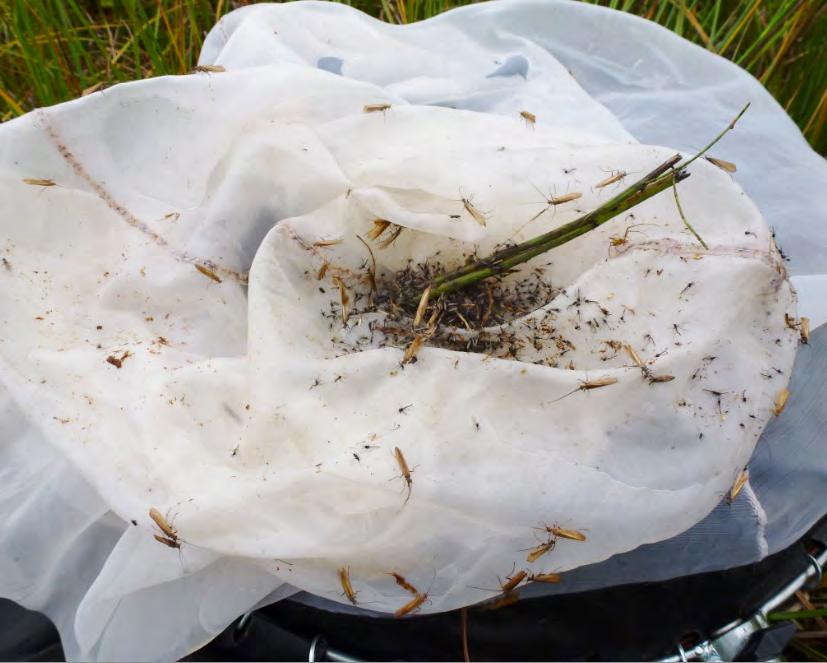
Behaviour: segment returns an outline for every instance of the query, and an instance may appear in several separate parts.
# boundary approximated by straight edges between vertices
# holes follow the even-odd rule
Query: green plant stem
[[[749,108],[752,102],[748,102],[735,117],[726,128],[719,133],[713,140],[687,161],[680,164],[679,167],[684,168],[688,167],[691,163],[705,154],[730,131],[734,129],[737,123]]]
[[[469,273],[478,271],[481,267],[489,267],[533,247],[546,244],[547,241],[551,241],[575,228],[585,226],[587,230],[597,226],[593,224],[593,218],[603,216],[608,210],[618,209],[612,216],[621,213],[625,209],[619,209],[629,201],[631,197],[640,192],[680,161],[681,156],[676,154],[640,179],[595,210],[561,227],[517,245],[504,248],[499,250],[488,257],[449,273],[435,278],[432,285],[435,287]]]
[[[695,230],[686,217],[680,202],[676,185],[673,181],[673,189],[676,206],[680,216],[685,226],[695,237],[703,247],[704,249],[708,249],[708,246],[705,242]]]
[[[496,275],[501,274],[553,248],[558,247],[603,224],[625,211],[672,186],[678,211],[684,224],[706,250],[708,246],[687,220],[678,197],[676,184],[690,175],[685,168],[707,152],[735,127],[751,104],[747,103],[727,126],[714,138],[690,159],[682,160],[681,154],[676,154],[614,197],[596,209],[558,228],[516,245],[502,249],[485,258],[472,263],[450,273],[438,276],[429,284],[431,298],[455,291]]]
[[[823,608],[819,609],[782,612],[772,612],[767,615],[767,619],[770,621],[779,621],[796,620],[821,617],[827,617],[827,608]]]
[[[647,180],[651,174],[599,208],[571,222],[549,232],[502,251],[455,272],[441,276],[433,281],[431,297],[451,292],[473,284],[479,281],[505,272],[520,264],[574,239],[600,226],[625,211],[643,202],[688,176],[684,170],[670,172],[665,175],[660,175],[660,166],[654,179]]]

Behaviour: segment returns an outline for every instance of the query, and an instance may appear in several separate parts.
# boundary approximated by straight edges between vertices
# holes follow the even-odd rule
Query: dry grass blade
[[[414,328],[415,327],[419,326],[423,318],[426,311],[430,296],[431,288],[429,285],[423,292],[421,299],[417,308],[413,323]]]
[[[341,308],[341,313],[343,324],[347,324],[350,311],[349,303],[350,305],[350,298],[346,287],[341,278],[337,276],[333,276],[332,279],[333,283],[338,287],[340,296]]]
[[[460,609],[462,639],[463,659],[465,663],[471,663],[468,641],[468,611],[466,607]]]
[[[403,366],[413,361],[426,340],[425,335],[420,334],[415,337],[413,341],[409,344],[404,353],[401,362]]]

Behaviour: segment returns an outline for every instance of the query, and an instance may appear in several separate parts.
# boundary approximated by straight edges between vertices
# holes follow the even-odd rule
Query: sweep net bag
[[[819,517],[826,465],[816,441],[825,414],[819,401],[825,259],[816,192],[827,170],[773,100],[747,74],[642,20],[573,3],[517,3],[474,6],[405,28],[384,25],[346,7],[315,3],[249,6],[222,19],[205,41],[201,74],[134,82],[29,115],[0,127],[1,324],[0,367],[3,388],[1,593],[52,616],[73,659],[177,658],[198,646],[251,606],[302,591],[337,610],[347,602],[340,576],[347,569],[357,608],[392,614],[412,598],[388,573],[397,571],[427,597],[419,611],[442,611],[491,598],[511,567],[563,574],[563,582],[545,591],[570,591],[733,566],[760,558],[790,542]],[[633,180],[680,150],[691,152],[726,125],[746,100],[754,106],[716,151],[739,166],[735,177],[702,160],[680,186],[682,208],[710,249],[688,234],[669,192],[505,277],[502,292],[530,289],[529,306],[495,320],[488,341],[458,322],[450,340],[421,347],[414,362],[400,365],[410,341],[391,330],[406,319],[369,301],[408,273],[428,265],[449,268],[568,221],[606,200],[618,184],[596,186],[623,170]],[[586,536],[533,555],[548,539],[544,526],[574,529]],[[173,524],[179,549],[156,540],[151,507]],[[749,461],[751,479],[732,504],[720,503]],[[798,313],[811,319],[811,344],[799,350]],[[370,239],[377,218],[393,221],[385,236]],[[621,348],[628,342],[647,364],[644,373]],[[774,417],[791,375],[789,406]],[[768,223],[791,260],[776,252]]]

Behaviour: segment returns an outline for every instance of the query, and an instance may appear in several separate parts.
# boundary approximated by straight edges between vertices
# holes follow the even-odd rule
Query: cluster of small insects
[[[149,516],[157,526],[162,533],[154,535],[155,540],[173,549],[181,549],[181,542],[177,531],[157,509],[151,508],[149,511]]]
[[[500,580],[500,590],[495,590],[503,596],[483,604],[479,607],[484,610],[496,609],[515,603],[519,598],[518,587],[524,582],[534,582],[554,584],[562,581],[562,575],[552,572],[542,572],[536,573],[525,570],[512,571],[504,582]],[[541,545],[529,552],[527,561],[532,564],[543,555],[551,551],[559,539],[565,539],[581,542],[586,540],[585,534],[576,530],[553,526],[544,525],[540,530],[544,532],[546,539]],[[420,591],[402,575],[395,571],[386,573],[393,578],[396,584],[410,594],[412,598],[393,613],[397,619],[415,612],[428,600],[429,592]],[[358,592],[354,589],[350,576],[350,568],[341,566],[337,571],[343,595],[354,605],[358,604],[357,598]]]
[[[411,594],[414,597],[395,611],[393,616],[400,618],[410,614],[418,610],[427,600],[429,595],[428,592],[421,592],[409,582],[400,574],[396,572],[390,572],[386,574],[393,577],[396,584]],[[350,577],[350,572],[348,567],[341,567],[338,571],[339,580],[343,591],[342,594],[354,605],[358,605],[357,598],[358,592],[354,590]]]
[[[401,364],[415,363],[419,349],[426,344],[451,350],[472,351],[503,358],[519,359],[530,341],[507,326],[509,322],[542,308],[558,294],[559,290],[549,283],[542,268],[534,268],[518,275],[501,275],[462,290],[431,298],[429,283],[446,268],[438,256],[423,262],[409,261],[397,271],[378,270],[375,254],[366,240],[356,236],[367,248],[368,254],[356,276],[331,275],[329,263],[325,260],[316,273],[317,280],[328,279],[338,296],[332,297],[321,314],[328,322],[332,343],[345,354],[361,347],[397,347],[405,350]],[[545,341],[564,352],[572,347],[551,325],[531,321],[527,323],[535,326],[531,341],[536,353]],[[378,219],[367,236],[379,251],[393,243],[402,231],[401,227]],[[343,340],[339,333],[343,324],[366,320],[362,334]],[[327,286],[319,284],[320,293],[327,294]]]

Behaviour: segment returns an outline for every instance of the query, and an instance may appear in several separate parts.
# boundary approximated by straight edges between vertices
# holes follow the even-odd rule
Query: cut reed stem
[[[486,257],[471,263],[455,271],[435,277],[429,285],[431,299],[470,286],[483,280],[504,273],[525,262],[552,249],[560,246],[594,229],[670,187],[674,190],[676,203],[683,222],[706,250],[707,245],[685,217],[677,195],[677,183],[689,177],[687,167],[707,152],[733,128],[750,106],[748,102],[723,131],[692,157],[682,162],[681,154],[676,154],[596,209],[576,219],[553,230],[518,244],[501,249]]]

